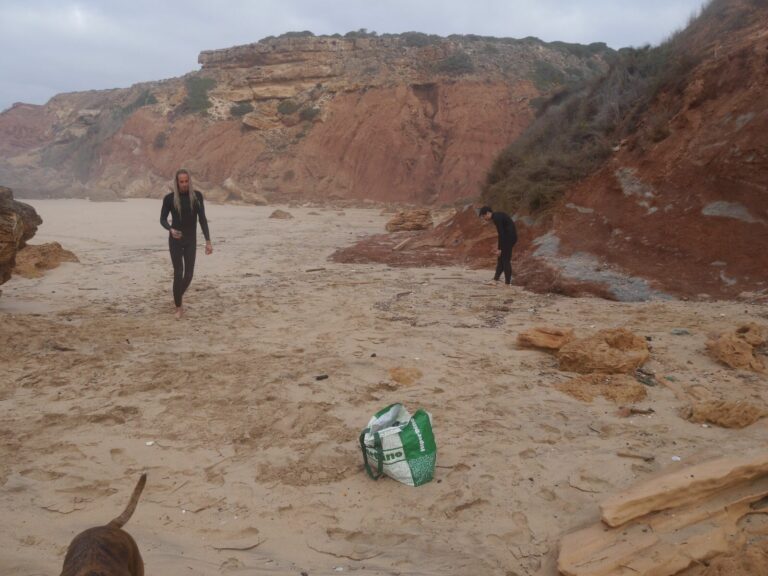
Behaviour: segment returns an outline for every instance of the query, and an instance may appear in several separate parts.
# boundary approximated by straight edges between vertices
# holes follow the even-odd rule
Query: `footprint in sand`
[[[136,460],[126,455],[124,450],[120,448],[112,448],[110,451],[110,456],[113,462],[117,464],[126,468],[134,468],[137,464]]]
[[[547,488],[543,488],[538,492],[538,496],[546,501],[551,502],[557,500],[556,494],[551,490]]]
[[[246,568],[246,565],[240,560],[234,557],[230,557],[221,564],[219,568],[219,572],[223,573],[240,570]]]

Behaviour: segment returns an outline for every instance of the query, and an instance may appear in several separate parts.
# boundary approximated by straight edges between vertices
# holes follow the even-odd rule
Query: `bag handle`
[[[378,462],[377,465],[377,475],[373,474],[368,458],[366,446],[364,440],[365,434],[371,429],[367,428],[360,434],[359,440],[364,460],[364,466],[367,473],[373,480],[378,480],[383,474],[383,465],[384,461],[383,446],[379,432],[374,432],[374,448],[376,452]]]

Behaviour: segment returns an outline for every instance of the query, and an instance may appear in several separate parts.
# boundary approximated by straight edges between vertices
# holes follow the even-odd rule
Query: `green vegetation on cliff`
[[[546,101],[531,101],[538,109],[538,117],[525,132],[496,158],[488,175],[481,195],[484,202],[510,212],[521,210],[538,211],[552,204],[570,187],[595,171],[611,155],[611,149],[623,139],[633,135],[632,145],[646,147],[669,136],[669,121],[683,104],[680,96],[688,84],[691,72],[707,52],[701,37],[711,39],[712,29],[721,34],[749,25],[749,11],[735,9],[732,0],[714,0],[703,8],[699,16],[692,19],[687,28],[678,32],[657,47],[626,48],[619,51],[606,74],[597,79],[575,88],[565,88]],[[562,72],[542,61],[534,65],[533,80],[540,89],[567,83]],[[558,43],[563,50],[581,52],[585,47]],[[768,5],[768,0],[749,0],[749,4],[759,7]],[[663,106],[656,101],[660,93],[668,95]]]
[[[185,80],[187,95],[180,107],[182,113],[197,113],[206,114],[208,109],[212,104],[208,97],[208,93],[216,84],[215,79],[196,76],[188,76]]]

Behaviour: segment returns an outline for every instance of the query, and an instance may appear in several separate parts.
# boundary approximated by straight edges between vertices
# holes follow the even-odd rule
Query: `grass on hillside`
[[[677,32],[657,47],[627,48],[620,50],[605,76],[577,89],[564,89],[545,102],[537,101],[538,117],[524,133],[498,156],[489,172],[481,194],[483,202],[508,212],[527,211],[535,212],[547,208],[570,187],[592,173],[610,156],[612,147],[624,138],[636,134],[635,142],[642,146],[661,141],[669,135],[669,121],[677,112],[691,72],[704,57],[700,46],[693,40],[696,30],[710,25],[722,33],[740,28],[749,23],[749,11],[734,10],[731,0],[714,0],[703,7],[699,15],[691,19],[687,28]],[[538,69],[539,81],[546,86],[560,83],[561,79],[548,68]],[[768,0],[749,0],[754,7],[768,6]],[[662,107],[656,100],[661,92],[670,96]]]

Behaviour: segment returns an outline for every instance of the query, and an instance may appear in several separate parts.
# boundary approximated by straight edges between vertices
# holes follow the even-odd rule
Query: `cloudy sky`
[[[442,35],[472,34],[520,38],[533,35],[547,41],[558,40],[583,43],[602,41],[615,48],[659,43],[697,12],[704,0],[377,0],[220,0],[85,0],[74,2],[63,0],[0,0],[0,111],[19,101],[42,104],[58,92],[123,87],[139,82],[177,76],[198,69],[197,56],[200,51],[254,42],[264,37],[290,31],[309,30],[317,34],[344,33],[362,28],[380,33],[417,31]]]

